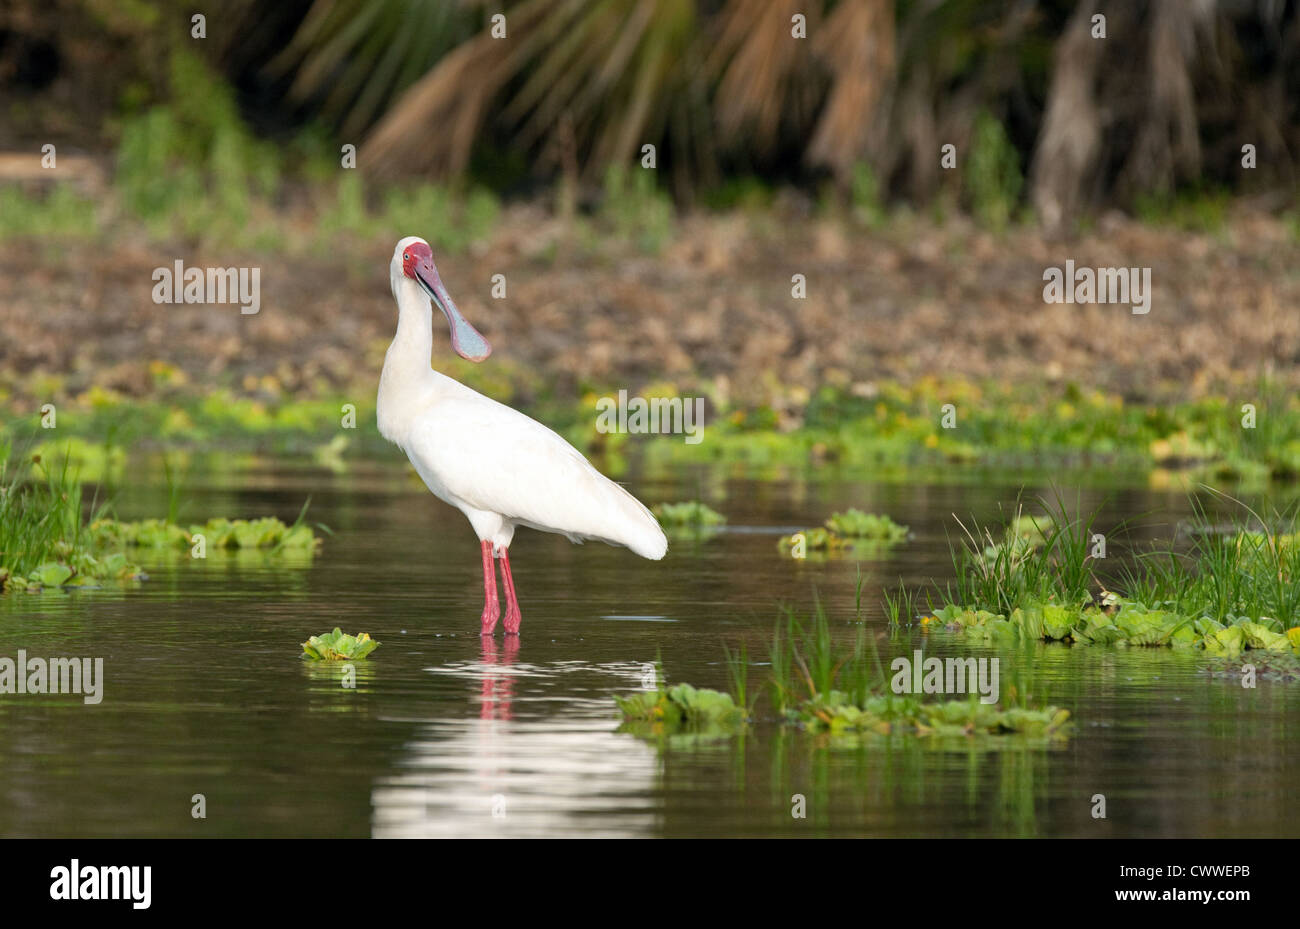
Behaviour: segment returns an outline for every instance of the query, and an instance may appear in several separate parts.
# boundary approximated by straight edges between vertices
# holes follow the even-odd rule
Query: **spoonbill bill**
[[[667,551],[667,538],[652,513],[629,492],[597,471],[577,449],[544,425],[432,369],[432,308],[435,304],[449,322],[451,346],[461,357],[480,363],[492,353],[488,341],[464,318],[441,280],[427,241],[410,235],[398,241],[390,263],[390,283],[398,308],[397,330],[385,358],[377,396],[377,421],[379,433],[402,449],[432,494],[464,513],[480,541],[485,603],[481,618],[481,635],[493,635],[500,613],[494,562],[499,559],[506,598],[504,623],[506,635],[519,634],[521,614],[513,583],[508,551],[517,526],[566,535],[572,542],[594,539],[626,547],[647,559],[660,560]]]

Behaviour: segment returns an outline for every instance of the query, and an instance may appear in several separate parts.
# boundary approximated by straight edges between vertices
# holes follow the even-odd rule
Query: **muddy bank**
[[[796,406],[807,390],[827,381],[841,385],[933,375],[1032,383],[1072,381],[1139,399],[1180,399],[1224,383],[1248,384],[1264,373],[1294,386],[1300,357],[1300,244],[1285,223],[1263,215],[1240,215],[1212,234],[1153,227],[1116,217],[1076,240],[1048,242],[1034,229],[1014,229],[999,237],[976,229],[959,216],[943,224],[900,217],[876,233],[839,220],[785,217],[771,212],[685,217],[657,256],[565,223],[532,206],[505,209],[491,239],[466,253],[437,256],[442,275],[464,312],[494,343],[493,364],[524,399],[530,393],[575,394],[585,385],[637,387],[661,379],[689,388],[708,381],[718,398],[736,405]],[[373,388],[396,318],[386,276],[392,241],[372,241],[327,253],[290,249],[274,254],[199,253],[127,236],[116,241],[57,246],[10,240],[0,251],[0,354],[11,405],[81,392],[94,385],[135,396],[154,391],[164,370],[169,384],[294,392]],[[248,317],[233,305],[159,305],[152,302],[153,271],[180,258],[189,266],[258,266],[261,270],[261,311]],[[1150,267],[1151,312],[1135,316],[1126,305],[1045,305],[1042,272],[1069,259],[1080,267]],[[451,360],[444,331],[436,333],[434,365]],[[490,296],[495,274],[506,275],[506,299]],[[793,299],[791,278],[805,275],[808,295]]]

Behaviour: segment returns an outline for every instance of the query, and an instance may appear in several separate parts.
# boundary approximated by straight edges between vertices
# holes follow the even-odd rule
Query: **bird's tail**
[[[668,547],[668,540],[658,521],[651,511],[634,496],[619,484],[609,482],[618,497],[618,504],[624,516],[618,539],[612,540],[626,546],[635,553],[647,559],[658,560],[663,559]]]

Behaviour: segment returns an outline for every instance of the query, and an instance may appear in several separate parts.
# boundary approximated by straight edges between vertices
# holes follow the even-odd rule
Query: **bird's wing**
[[[456,498],[478,510],[490,512],[539,529],[562,533],[574,539],[592,538],[627,546],[642,556],[658,560],[666,552],[667,540],[652,513],[626,490],[597,471],[578,450],[551,429],[509,407],[478,394],[440,399],[414,422],[407,446],[413,462]]]

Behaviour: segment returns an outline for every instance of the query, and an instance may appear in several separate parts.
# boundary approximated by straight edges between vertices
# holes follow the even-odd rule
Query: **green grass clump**
[[[1300,542],[1296,512],[1274,513],[1268,521],[1247,508],[1255,524],[1270,526],[1264,531],[1239,523],[1228,531],[1196,531],[1187,551],[1155,550],[1138,554],[1136,565],[1103,584],[1095,575],[1092,537],[1096,513],[1074,520],[1065,516],[1063,506],[1025,532],[1019,520],[998,541],[989,530],[964,530],[962,544],[952,550],[957,579],[947,592],[946,605],[925,620],[981,640],[1014,642],[1024,639],[1059,640],[1081,645],[1107,644],[1197,647],[1216,655],[1234,656],[1245,650],[1300,653]],[[1201,525],[1209,524],[1203,509],[1194,501]]]
[[[871,166],[865,162],[860,162],[853,167],[851,179],[850,196],[853,218],[869,228],[881,228],[887,217],[879,180]]]
[[[621,165],[613,165],[606,171],[600,217],[622,240],[634,242],[641,251],[651,254],[657,253],[671,236],[675,225],[675,211],[671,198],[657,188],[655,180],[656,172],[639,167],[627,168]]]
[[[1001,229],[1009,223],[1017,205],[1023,184],[1018,152],[1001,123],[987,112],[981,112],[975,122],[963,179],[970,207],[977,218],[995,229]]]
[[[0,588],[4,591],[36,591],[47,588],[91,586],[105,582],[138,580],[144,576],[140,567],[127,556],[130,551],[148,549],[189,549],[202,532],[206,547],[215,551],[245,549],[271,553],[312,554],[320,544],[311,527],[304,523],[306,507],[292,526],[274,518],[247,520],[214,519],[185,529],[172,518],[130,522],[114,519],[105,505],[86,505],[75,462],[78,451],[70,442],[58,458],[52,451],[20,459],[17,467],[12,465],[12,447],[0,442]],[[100,455],[111,459],[110,453],[100,449]]]
[[[1168,192],[1156,194],[1144,193],[1135,197],[1134,210],[1138,218],[1144,223],[1155,226],[1170,226],[1186,231],[1205,233],[1219,233],[1226,227],[1231,201],[1228,191],[1202,188],[1173,194]]]
[[[861,626],[850,646],[835,642],[825,610],[818,603],[810,623],[789,611],[776,629],[769,654],[771,673],[769,688],[771,705],[784,719],[816,731],[965,735],[1021,733],[1032,735],[1052,735],[1063,732],[1070,712],[1053,706],[1034,708],[1023,705],[982,704],[977,700],[927,701],[915,695],[898,695],[887,689],[885,671],[872,641]],[[1013,695],[1028,693],[1027,685],[1010,688]]]
[[[886,686],[885,672],[873,642],[860,626],[850,647],[835,643],[825,611],[818,603],[810,623],[787,611],[784,624],[778,624],[770,650],[770,700],[775,710],[787,720],[816,731],[930,735],[991,735],[1017,733],[1040,736],[1063,734],[1070,712],[1054,706],[1032,707],[1015,702],[1033,686],[1025,681],[1010,688],[1007,705],[981,703],[976,699],[929,702],[917,696],[892,693]]]
[[[56,184],[44,197],[30,196],[18,186],[0,186],[0,240],[11,238],[34,238],[70,241],[94,237],[97,227],[97,205],[94,199],[80,194],[66,184]]]
[[[86,530],[87,514],[81,486],[65,455],[60,465],[38,455],[27,460],[31,469],[10,467],[11,447],[6,444],[0,445],[0,589],[6,592],[72,586],[88,586],[107,581],[129,580],[141,577],[141,570],[122,553],[109,551],[96,543]],[[92,505],[91,514],[102,514],[106,509]]]
[[[1090,589],[1095,583],[1092,573],[1092,541],[1097,510],[1078,518],[1066,517],[1064,502],[1057,498],[1057,508],[1043,516],[1028,517],[1018,510],[1009,527],[1000,533],[976,524],[969,528],[960,522],[960,544],[950,546],[956,577],[955,587],[948,592],[948,602],[996,613],[1008,613],[1025,603],[1051,603],[1080,605],[1091,600]]]
[[[1007,705],[981,703],[977,700],[928,701],[917,696],[895,694],[887,688],[885,672],[872,642],[860,626],[851,646],[835,642],[826,613],[819,603],[810,621],[787,609],[783,623],[778,623],[771,643],[765,707],[778,722],[833,734],[858,733],[963,736],[1011,734],[1055,736],[1065,733],[1070,712],[1054,706],[1034,708],[1017,701],[1030,689],[1022,682],[1011,687]],[[749,660],[745,647],[724,652],[732,692],[699,689],[682,684],[614,699],[628,722],[657,724],[659,732],[681,727],[732,730],[757,715],[749,702]]]
[[[227,243],[252,244],[248,236],[256,202],[270,201],[278,192],[283,158],[277,146],[255,139],[241,120],[233,91],[197,54],[178,48],[170,57],[168,74],[171,99],[128,117],[124,122],[118,152],[116,183],[125,206],[157,236],[182,235],[218,239]]]
[[[381,644],[365,633],[354,636],[342,633],[340,628],[336,627],[331,633],[310,637],[308,641],[302,643],[304,660],[325,661],[347,661],[364,659]]]
[[[491,192],[481,188],[475,188],[462,198],[446,188],[430,184],[424,184],[411,188],[393,188],[385,195],[385,209],[377,222],[382,229],[426,229],[431,246],[440,252],[464,252],[472,243],[484,240],[496,226],[500,208],[499,202]]]

